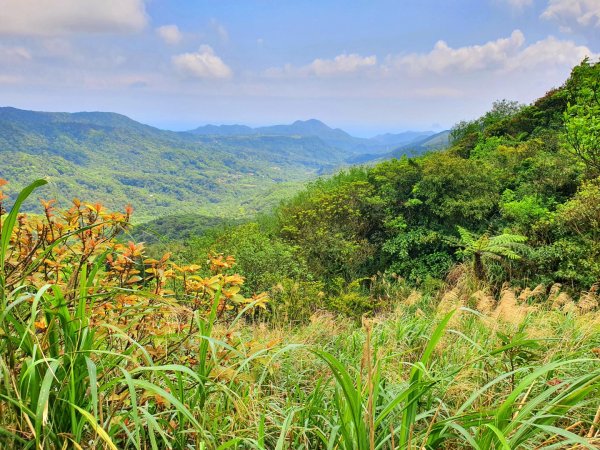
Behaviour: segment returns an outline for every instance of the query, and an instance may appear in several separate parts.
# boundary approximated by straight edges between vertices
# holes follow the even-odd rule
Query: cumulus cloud
[[[525,38],[521,30],[514,30],[510,37],[494,40],[481,45],[468,46],[453,48],[443,41],[438,41],[429,53],[417,53],[388,57],[383,71],[393,74],[403,72],[415,75],[430,74],[470,73],[481,71],[506,71],[539,67],[566,66],[578,64],[585,56],[593,57],[597,56],[587,47],[577,45],[572,41],[557,39],[551,36],[525,47]]]
[[[519,50],[525,42],[525,38],[521,30],[514,30],[510,37],[494,40],[481,45],[466,46],[452,49],[445,41],[438,41],[429,53],[416,53],[388,58],[388,69],[403,69],[416,74],[424,72],[432,72],[441,73],[452,71],[467,72],[495,67],[502,67],[509,57]]]
[[[280,79],[293,78],[352,79],[346,75],[367,72],[370,79],[393,79],[401,83],[409,78],[425,78],[430,79],[442,77],[448,82],[461,76],[485,76],[494,73],[499,74],[530,69],[547,70],[558,68],[568,68],[579,63],[585,57],[595,58],[599,56],[587,47],[570,40],[562,40],[551,36],[527,45],[524,34],[519,30],[514,30],[510,36],[475,45],[452,47],[445,41],[438,41],[430,51],[406,54],[388,55],[380,65],[375,55],[366,57],[355,54],[343,54],[331,59],[316,59],[307,65],[298,67],[288,64],[281,67],[270,68],[264,73],[267,77]],[[456,96],[460,92],[453,88],[444,91],[425,87],[420,91],[424,95]]]
[[[556,21],[561,26],[564,31],[569,31],[573,28],[600,28],[600,0],[550,0],[547,7],[544,11],[541,16],[544,19]]]
[[[164,42],[170,45],[175,45],[179,43],[183,38],[183,36],[177,25],[165,25],[157,28],[156,29],[157,34],[162,38]]]
[[[363,70],[377,65],[377,58],[375,55],[364,57],[357,54],[341,54],[331,59],[325,59],[317,58],[309,64],[301,67],[296,67],[289,64],[279,68],[271,68],[266,71],[266,75],[273,77],[294,76],[303,77],[307,76],[328,77],[342,76],[359,72]]]
[[[232,70],[223,61],[220,57],[216,55],[211,47],[207,45],[202,45],[196,53],[186,53],[173,56],[172,61],[176,69],[183,75],[194,78],[207,79],[224,79],[232,77]]]
[[[568,40],[560,40],[551,36],[550,37],[540,40],[525,48],[513,57],[507,60],[506,69],[511,70],[516,70],[540,67],[548,68],[555,67],[571,67],[579,63],[587,56],[595,60],[599,55],[591,51],[588,47],[578,45],[572,41]]]
[[[60,35],[75,33],[127,33],[140,31],[146,26],[148,19],[143,0],[0,0],[0,34],[45,36]]]

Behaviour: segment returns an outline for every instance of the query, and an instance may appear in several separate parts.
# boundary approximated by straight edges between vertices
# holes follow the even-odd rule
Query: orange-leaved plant
[[[241,314],[257,305],[265,307],[266,297],[247,300],[237,294],[243,279],[237,275],[222,273],[234,264],[233,258],[215,256],[210,259],[205,277],[200,276],[200,266],[177,267],[169,262],[169,254],[157,259],[147,258],[143,244],[122,241],[130,225],[132,207],[127,207],[124,213],[111,212],[99,204],[90,204],[75,200],[67,211],[57,209],[54,201],[42,201],[43,214],[19,214],[20,206],[35,189],[47,182],[39,179],[22,191],[9,212],[4,207],[6,196],[0,191],[0,405],[0,448],[61,449],[85,442],[91,448],[139,448],[148,440],[163,439],[164,445],[179,448],[199,447],[209,437],[192,412],[189,394],[195,390],[194,403],[205,402],[211,390],[210,385],[219,382],[218,361],[223,360],[213,344],[208,345],[214,323],[227,312]],[[181,356],[187,356],[186,365],[176,364],[171,356],[176,349]],[[150,414],[160,414],[173,420],[156,422]],[[228,362],[239,353],[229,345]],[[165,289],[170,279],[175,289]],[[181,274],[188,278],[182,283]]]

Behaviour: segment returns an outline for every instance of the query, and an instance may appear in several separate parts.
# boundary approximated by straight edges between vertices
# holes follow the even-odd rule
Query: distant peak
[[[327,131],[332,129],[327,125],[321,121],[313,118],[314,119],[302,120],[298,120],[293,123],[291,127],[308,130],[320,130]]]
[[[315,125],[321,125],[326,126],[323,122],[317,119],[311,118],[312,119],[304,120],[298,120],[294,122],[294,125],[298,124]]]

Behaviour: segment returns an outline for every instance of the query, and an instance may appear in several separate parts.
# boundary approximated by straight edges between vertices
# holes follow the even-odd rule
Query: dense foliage
[[[117,230],[128,227],[130,209],[125,214],[108,212],[99,204],[74,203],[68,211],[55,210],[51,202],[45,202],[43,218],[17,214],[21,204],[43,180],[24,190],[2,222],[0,245],[0,441],[2,448],[45,449],[83,448],[124,449],[252,448],[257,449],[415,449],[596,448],[600,442],[598,401],[600,394],[598,293],[588,292],[575,303],[557,287],[548,296],[540,291],[504,289],[498,303],[484,290],[473,291],[464,280],[445,292],[440,301],[396,283],[380,282],[380,289],[397,308],[359,326],[324,313],[312,313],[308,325],[289,327],[285,316],[272,328],[261,321],[261,311],[274,301],[263,294],[249,298],[240,294],[244,279],[233,272],[234,258],[214,255],[203,265],[170,264],[168,254],[158,259],[146,258],[143,245],[115,241]],[[297,269],[284,247],[255,257],[280,257],[270,262],[285,274]],[[240,255],[247,258],[266,241],[237,234],[227,246],[242,240]],[[297,291],[296,302],[311,302],[310,291]],[[239,228],[256,237],[252,225]]]
[[[132,236],[154,236],[161,221],[131,234],[131,206],[121,213],[75,199],[68,210],[57,208],[53,200],[43,201],[41,215],[21,214],[22,205],[46,180],[33,182],[6,208],[7,196],[0,192],[0,448],[49,449],[302,449],[389,450],[430,449],[596,449],[600,444],[600,180],[597,173],[595,116],[600,66],[584,61],[565,84],[528,107],[501,100],[479,120],[459,123],[452,131],[452,145],[445,151],[353,169],[313,182],[270,214],[245,223],[232,222],[207,230],[211,219],[189,215],[172,236],[188,233],[180,242],[157,238],[148,250],[143,243],[127,241]],[[161,225],[177,228],[177,217],[169,217]]]
[[[600,65],[586,61],[573,70],[573,76],[562,86],[527,107],[506,101],[496,102],[490,112],[472,122],[460,122],[452,131],[452,144],[447,150],[418,157],[394,159],[369,167],[349,169],[334,176],[313,182],[305,190],[281,205],[272,216],[263,218],[253,226],[230,227],[207,238],[186,241],[186,258],[222,247],[234,254],[242,250],[223,243],[227,235],[245,236],[236,243],[260,238],[262,251],[293,254],[303,271],[291,271],[288,275],[300,282],[320,282],[332,297],[357,286],[368,296],[369,284],[366,279],[377,275],[398,276],[412,285],[438,287],[456,264],[470,257],[476,278],[487,280],[498,292],[505,281],[523,287],[561,283],[575,291],[583,290],[600,281],[600,246],[598,234],[600,196],[595,153],[600,143],[596,134]],[[267,278],[270,268],[251,259],[239,267],[253,289],[255,279]]]

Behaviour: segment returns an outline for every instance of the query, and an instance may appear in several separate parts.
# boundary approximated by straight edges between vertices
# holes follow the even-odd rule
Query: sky
[[[461,120],[476,118],[489,109],[494,100],[505,99],[529,103],[565,81],[571,68],[587,56],[596,61],[600,56],[600,0],[170,0],[0,0],[0,105],[44,111],[114,111],[159,128],[185,130],[209,123],[268,125],[315,118],[360,136],[407,130],[442,130]]]

